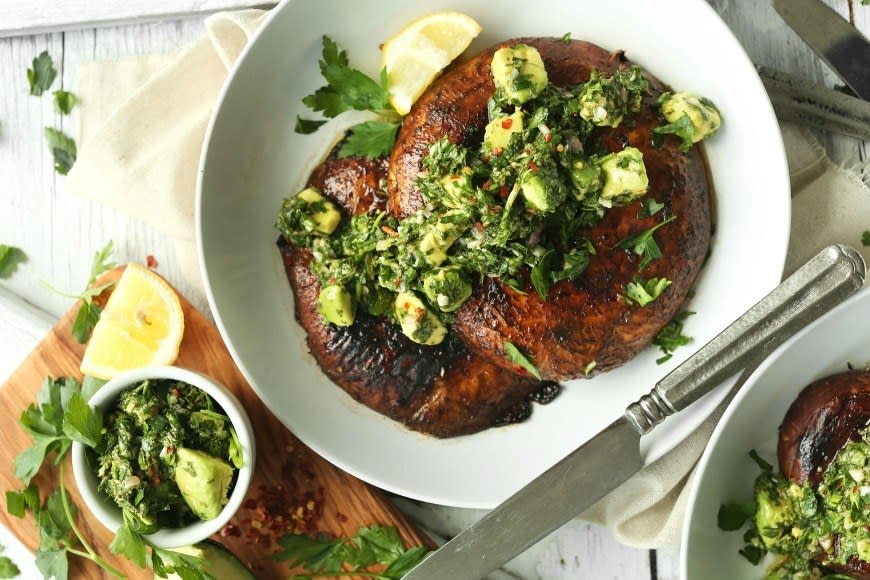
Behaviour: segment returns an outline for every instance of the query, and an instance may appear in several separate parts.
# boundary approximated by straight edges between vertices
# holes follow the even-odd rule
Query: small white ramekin
[[[235,396],[223,385],[198,372],[180,367],[165,366],[142,368],[127,372],[109,381],[98,390],[89,401],[90,405],[105,412],[115,401],[121,392],[146,379],[165,379],[181,381],[192,385],[208,393],[228,416],[237,434],[243,452],[243,465],[239,472],[228,502],[217,517],[211,520],[195,522],[182,528],[165,528],[147,536],[149,542],[162,549],[191,545],[203,540],[220,530],[240,508],[249,487],[253,472],[256,454],[254,434],[250,420],[244,408]],[[98,479],[93,466],[87,457],[87,449],[82,443],[72,443],[72,464],[76,483],[86,505],[101,523],[115,533],[123,524],[121,511],[108,496],[98,490]]]

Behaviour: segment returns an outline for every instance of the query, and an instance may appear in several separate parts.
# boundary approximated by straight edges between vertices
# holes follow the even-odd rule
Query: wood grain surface
[[[339,536],[353,535],[360,526],[376,524],[396,526],[407,545],[428,544],[428,540],[376,489],[336,468],[303,445],[270,413],[243,378],[234,364],[215,327],[182,297],[186,328],[176,365],[204,372],[233,391],[246,408],[255,430],[257,453],[254,476],[243,507],[230,522],[242,535],[212,538],[231,550],[261,578],[285,578],[292,571],[285,565],[268,558],[277,549],[272,536],[262,527],[255,542],[247,532],[252,530],[251,520],[262,519],[262,513],[252,506],[265,496],[293,506],[294,513],[285,514],[291,520],[301,499],[304,516],[310,515],[309,509],[316,513],[313,523],[316,530]],[[55,326],[0,388],[0,421],[3,443],[0,447],[0,480],[3,490],[21,489],[22,483],[14,477],[13,461],[16,455],[31,445],[30,438],[17,423],[19,415],[35,398],[44,377],[81,376],[79,365],[84,349],[71,335],[71,325],[77,309],[73,307]],[[79,525],[96,550],[111,563],[132,577],[141,577],[147,573],[128,560],[112,555],[107,548],[113,536],[86,510],[73,480],[68,458],[64,480],[79,511]],[[0,523],[8,527],[30,549],[37,548],[39,536],[32,516],[19,519],[0,509]],[[34,481],[44,497],[57,486],[57,471],[45,467]],[[76,561],[70,576],[76,578],[102,578],[101,569],[74,557]],[[122,271],[121,267],[107,274],[108,279],[117,278]]]

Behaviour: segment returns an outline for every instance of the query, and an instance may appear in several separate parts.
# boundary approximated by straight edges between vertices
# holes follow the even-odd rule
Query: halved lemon
[[[464,51],[481,30],[481,26],[471,17],[455,11],[444,11],[427,15],[413,21],[382,45],[382,68],[386,68],[390,103],[402,115],[407,114],[413,104],[443,69]]]
[[[140,367],[170,364],[176,360],[184,330],[184,315],[178,295],[163,278],[142,265],[129,263],[110,296],[94,329],[81,363],[80,369],[83,374],[103,379],[110,379],[125,371]]]

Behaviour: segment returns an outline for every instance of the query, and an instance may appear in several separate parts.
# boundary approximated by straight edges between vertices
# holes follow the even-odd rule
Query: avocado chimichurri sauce
[[[754,489],[754,513],[744,537],[747,543],[741,553],[756,564],[768,551],[777,558],[766,572],[765,580],[841,579],[849,576],[828,571],[831,565],[843,565],[855,558],[870,563],[870,428],[864,428],[857,438],[849,441],[837,454],[825,470],[822,481],[815,490],[809,483],[798,484],[773,471],[769,464],[759,462],[764,472],[756,479]],[[733,509],[738,504],[726,504],[721,510]]]
[[[100,488],[122,509],[124,521],[136,532],[151,533],[163,527],[178,528],[198,520],[214,519],[226,503],[238,468],[242,467],[242,454],[239,441],[228,417],[209,395],[200,389],[183,382],[165,379],[142,381],[121,394],[115,407],[107,413],[102,447],[94,451]]]
[[[553,283],[582,276],[595,249],[590,240],[576,233],[599,222],[609,208],[623,206],[646,194],[649,184],[641,150],[631,147],[612,152],[601,147],[596,128],[618,126],[639,112],[649,81],[636,65],[607,75],[594,70],[587,82],[561,88],[550,83],[541,57],[536,48],[521,44],[496,50],[490,66],[496,91],[488,103],[488,120],[480,147],[468,147],[443,139],[431,144],[417,183],[427,206],[401,222],[384,212],[342,218],[339,208],[312,186],[284,201],[275,225],[287,241],[312,251],[311,268],[322,286],[317,308],[327,323],[350,327],[360,306],[375,316],[388,316],[400,325],[403,333],[418,344],[433,345],[442,342],[453,314],[472,293],[472,281],[489,275],[520,291],[519,268],[529,267],[534,288],[544,299]],[[658,105],[668,123],[655,131],[679,135],[686,148],[717,131],[722,119],[712,102],[690,93],[664,93]]]

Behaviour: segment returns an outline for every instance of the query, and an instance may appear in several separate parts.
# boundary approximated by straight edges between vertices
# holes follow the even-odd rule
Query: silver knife
[[[477,580],[484,577],[598,501],[641,469],[644,464],[639,447],[641,435],[648,433],[668,416],[686,407],[754,361],[760,360],[796,332],[863,286],[865,265],[860,253],[848,246],[834,245],[825,249],[780,284],[769,294],[694,354],[657,383],[650,393],[628,407],[622,416],[428,557],[405,576],[403,580]]]
[[[756,69],[763,83],[778,118],[861,139],[870,141],[870,101],[866,101],[823,86],[816,85],[805,80],[757,65]]]
[[[773,0],[774,8],[786,22],[841,79],[862,99],[870,100],[870,42],[854,27],[828,6],[818,0]]]

